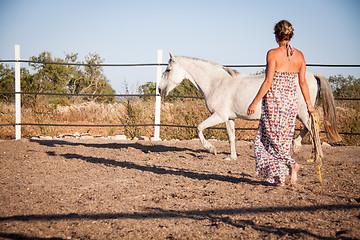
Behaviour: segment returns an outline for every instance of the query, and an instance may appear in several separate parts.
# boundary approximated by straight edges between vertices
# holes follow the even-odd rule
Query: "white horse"
[[[261,104],[258,104],[255,114],[247,115],[247,111],[248,107],[256,95],[265,78],[264,74],[260,75],[248,76],[226,67],[207,61],[194,58],[179,56],[173,56],[170,52],[170,60],[159,84],[159,91],[162,96],[165,96],[185,79],[189,79],[205,98],[205,102],[208,109],[212,115],[197,126],[198,133],[202,146],[210,152],[216,154],[216,148],[203,137],[203,130],[221,123],[225,122],[230,145],[231,155],[225,159],[235,160],[237,157],[235,146],[235,124],[234,119],[239,118],[249,120],[256,120],[260,118],[261,112]],[[329,83],[323,75],[307,72],[306,77],[309,86],[311,102],[314,104],[316,99],[319,83],[321,91],[323,102],[325,129],[331,141],[337,141],[341,139],[337,131],[336,124],[335,106],[331,88]],[[309,129],[308,122],[309,117],[306,105],[299,86],[297,87],[298,101],[298,117],[305,127],[294,141],[293,148],[296,152],[301,146],[301,141]]]

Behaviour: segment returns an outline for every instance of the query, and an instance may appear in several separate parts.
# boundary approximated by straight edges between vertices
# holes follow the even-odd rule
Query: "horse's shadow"
[[[214,180],[235,183],[245,183],[255,185],[268,185],[268,183],[264,181],[258,181],[251,179],[251,175],[243,173],[238,174],[242,177],[237,177],[228,175],[224,175],[208,172],[197,172],[193,170],[178,168],[167,166],[142,165],[128,161],[122,161],[97,157],[85,156],[73,153],[58,154],[53,151],[48,151],[47,154],[51,156],[59,155],[68,159],[78,159],[95,164],[101,164],[113,167],[119,167],[127,169],[134,169],[146,172],[150,172],[161,175],[166,174],[178,176],[182,176],[188,178],[200,180]],[[195,149],[180,147],[168,146],[158,143],[159,144],[146,145],[138,142],[120,143],[89,143],[59,140],[30,140],[39,144],[51,147],[64,146],[83,146],[93,148],[106,148],[110,149],[133,148],[138,149],[145,153],[156,152],[154,153],[169,152],[186,152],[191,155],[196,157],[197,154],[202,153],[207,153],[207,151],[202,149]]]
[[[154,152],[158,153],[165,152],[184,152],[186,151],[196,153],[207,153],[207,151],[203,149],[197,149],[195,150],[190,148],[180,147],[167,146],[159,143],[155,144],[148,145],[137,142],[133,142],[125,143],[121,142],[117,143],[116,142],[106,143],[90,143],[78,142],[62,140],[40,140],[32,139],[29,141],[38,143],[38,144],[50,147],[64,146],[68,145],[69,146],[83,146],[93,148],[98,148],[105,149],[103,148],[113,149],[132,148],[140,150],[145,153]]]
[[[197,172],[186,169],[169,167],[163,167],[151,165],[142,165],[135,163],[127,161],[121,161],[109,159],[88,156],[84,156],[79,154],[62,154],[58,155],[68,159],[79,159],[90,163],[97,164],[102,164],[111,167],[120,167],[126,169],[133,169],[145,172],[150,172],[161,175],[168,174],[168,175],[181,176],[188,178],[199,180],[214,180],[235,183],[245,183],[255,185],[269,185],[264,181],[258,181],[250,179],[251,176],[246,174],[241,174],[242,177],[236,177],[227,175],[223,175],[214,173],[201,172]],[[50,151],[46,154],[53,156],[57,155],[54,152]]]

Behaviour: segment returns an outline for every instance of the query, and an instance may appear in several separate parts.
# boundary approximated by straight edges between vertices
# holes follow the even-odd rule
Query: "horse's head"
[[[162,76],[162,78],[159,84],[159,93],[163,96],[167,96],[169,92],[179,85],[186,77],[187,73],[180,65],[177,57],[174,57],[170,52],[170,59],[167,67]]]

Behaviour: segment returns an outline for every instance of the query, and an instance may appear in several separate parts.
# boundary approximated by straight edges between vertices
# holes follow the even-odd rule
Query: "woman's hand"
[[[309,114],[313,114],[316,115],[316,108],[315,110],[314,106],[311,105],[307,107],[308,109]]]
[[[253,103],[249,105],[251,106],[248,107],[247,115],[250,115],[254,113],[256,109],[257,106],[255,106],[257,105]]]

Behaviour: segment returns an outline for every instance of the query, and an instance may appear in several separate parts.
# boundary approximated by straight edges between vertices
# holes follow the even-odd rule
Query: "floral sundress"
[[[291,146],[295,128],[295,123],[297,112],[297,96],[296,89],[297,73],[281,72],[275,71],[272,85],[262,100],[262,111],[257,134],[254,143],[254,147],[256,162],[256,173],[260,176],[264,177],[270,184],[284,183],[286,175],[289,175],[289,169],[288,165],[297,163],[290,155]]]

